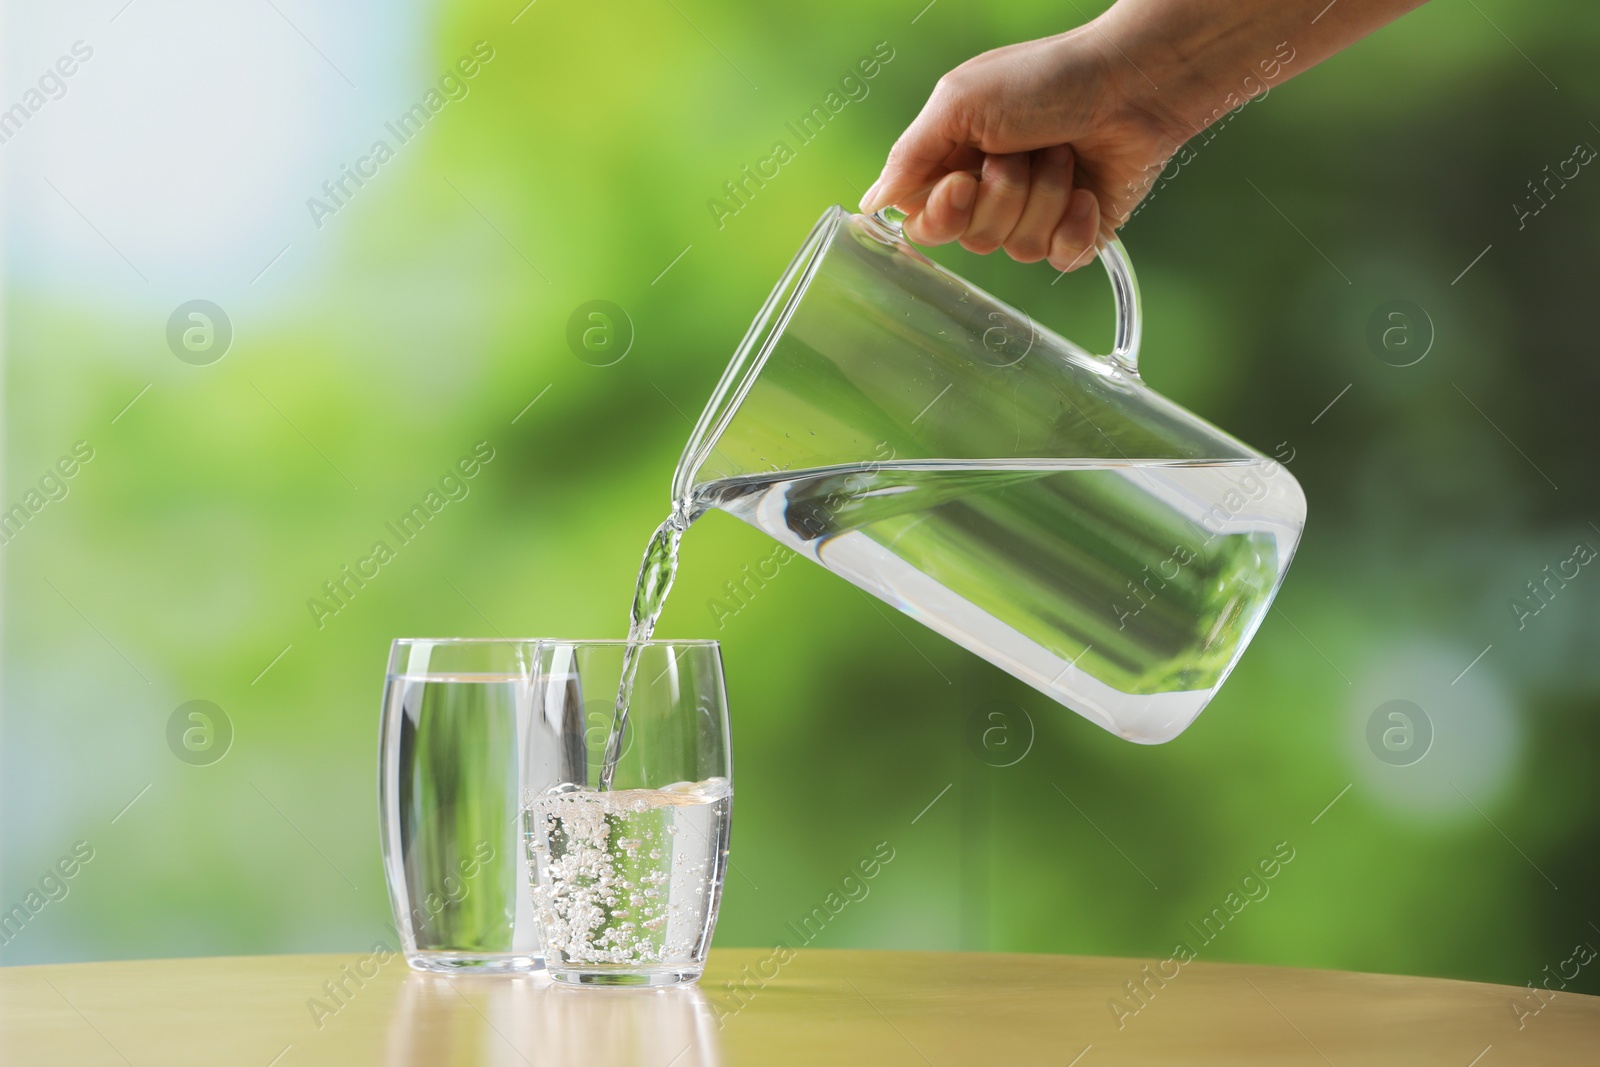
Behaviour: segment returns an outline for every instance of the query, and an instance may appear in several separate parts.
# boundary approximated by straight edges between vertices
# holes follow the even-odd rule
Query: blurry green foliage
[[[880,840],[899,858],[819,944],[1164,956],[1279,841],[1297,858],[1201,957],[1526,982],[1588,937],[1600,839],[1593,756],[1600,744],[1600,575],[1583,572],[1520,631],[1509,603],[1578,540],[1600,546],[1593,316],[1600,178],[1587,173],[1522,231],[1510,205],[1577,140],[1600,144],[1593,51],[1600,11],[1482,2],[1505,37],[1472,5],[1433,4],[1248,109],[1199,152],[1126,232],[1149,314],[1143,369],[1151,384],[1270,454],[1283,442],[1312,505],[1307,536],[1278,605],[1223,692],[1189,732],[1168,746],[1141,749],[1109,736],[804,561],[788,565],[720,630],[709,604],[730,577],[771,554],[762,536],[719,514],[693,529],[661,633],[724,641],[738,766],[734,858],[718,943],[773,943]],[[307,220],[261,302],[243,280],[216,283],[239,333],[227,358],[205,369],[177,362],[161,340],[165,309],[46,290],[13,273],[6,303],[6,506],[79,438],[97,450],[70,487],[5,548],[4,906],[80,838],[97,850],[70,892],[0,951],[2,961],[356,949],[380,935],[388,913],[376,844],[375,739],[386,645],[396,635],[620,636],[639,551],[664,512],[677,450],[748,321],[823,207],[856,199],[941,72],[981,49],[1066,28],[1058,5],[915,4],[578,3],[461,3],[434,12],[412,79],[419,89],[481,39],[497,53],[471,86],[319,232]],[[1111,334],[1104,281],[940,249],[936,258],[1094,348]],[[305,604],[481,440],[496,458],[321,629]],[[895,58],[739,212],[720,221],[707,203],[883,41]],[[1435,749],[1411,768],[1383,765],[1365,746],[1367,716],[1394,698],[1414,699],[1434,720]],[[172,758],[164,734],[172,708],[199,697],[223,706],[236,729],[228,757],[202,768]],[[629,354],[608,368],[580,362],[565,344],[568,314],[593,298],[625,307],[637,334]],[[1396,369],[1366,347],[1368,316],[1396,297],[1422,304],[1438,335],[1425,361]],[[997,700],[1033,738],[1026,757],[1005,768],[969,739]]]

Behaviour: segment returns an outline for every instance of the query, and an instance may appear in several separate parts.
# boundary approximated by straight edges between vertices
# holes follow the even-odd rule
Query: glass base
[[[453,975],[472,974],[496,975],[529,973],[543,970],[546,964],[541,957],[530,955],[484,954],[436,951],[415,951],[407,954],[407,961],[412,970]]]
[[[691,964],[668,965],[650,969],[626,965],[587,964],[578,966],[570,965],[555,965],[548,969],[549,977],[555,982],[568,985],[649,988],[658,988],[696,983],[703,974],[703,965]]]

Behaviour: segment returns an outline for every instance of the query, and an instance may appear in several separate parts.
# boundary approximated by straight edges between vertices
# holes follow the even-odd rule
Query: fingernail
[[[1086,261],[1085,250],[1059,233],[1053,238],[1049,262],[1054,269],[1063,272],[1074,271]]]
[[[875,201],[882,179],[876,180],[862,197],[859,205],[862,213],[870,213],[876,210],[879,206]]]
[[[977,189],[977,182],[961,181],[956,184],[951,194],[951,201],[954,208],[958,211],[964,213],[972,207]]]
[[[1084,222],[1090,217],[1094,203],[1091,196],[1074,193],[1071,200],[1068,214],[1070,219],[1076,222]]]

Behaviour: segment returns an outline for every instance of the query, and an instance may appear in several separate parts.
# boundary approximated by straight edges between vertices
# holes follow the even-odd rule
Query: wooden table
[[[545,978],[451,978],[410,973],[399,959],[333,955],[147,961],[0,969],[0,1064],[289,1067],[373,1064],[415,1067],[550,1065],[684,1067],[716,1065],[1049,1065],[1084,1067],[1118,1064],[1315,1065],[1435,1064],[1457,1067],[1600,1063],[1600,998],[1562,993],[1541,1004],[1525,989],[1450,981],[1193,962],[1179,968],[1133,960],[1020,955],[805,950],[786,960],[767,950],[716,950],[702,986],[656,991],[553,987]],[[1131,997],[1124,982],[1143,986],[1141,1001]]]

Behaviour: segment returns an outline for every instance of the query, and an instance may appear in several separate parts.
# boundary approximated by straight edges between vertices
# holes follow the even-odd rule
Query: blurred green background
[[[94,54],[0,149],[6,190],[5,508],[18,503],[81,440],[94,455],[5,545],[0,905],[9,910],[80,840],[94,856],[0,951],[0,962],[348,950],[369,946],[388,924],[375,814],[376,724],[388,641],[418,635],[622,636],[632,580],[687,432],[751,317],[823,207],[856,200],[941,73],[980,50],[1065,29],[1081,15],[1044,2],[734,4],[720,0],[411,3],[338,9],[293,0],[247,8],[114,1],[70,9],[12,6],[5,35],[7,106],[80,39]],[[772,945],[881,840],[897,857],[815,944],[1166,956],[1261,858],[1286,841],[1295,858],[1200,957],[1535,983],[1583,941],[1597,942],[1600,572],[1586,566],[1520,627],[1512,602],[1583,543],[1600,549],[1594,321],[1600,177],[1584,168],[1519,227],[1517,204],[1581,142],[1600,146],[1596,9],[1439,0],[1238,114],[1124,231],[1149,311],[1143,369],[1153,386],[1290,466],[1311,501],[1306,539],[1277,606],[1231,680],[1189,732],[1162,748],[1122,742],[912,623],[887,617],[822,568],[793,562],[720,629],[708,601],[771,543],[720,513],[693,528],[660,633],[724,642],[739,776],[734,861],[716,942]],[[935,257],[1091,348],[1109,343],[1111,300],[1098,270],[1068,278],[952,248]],[[482,440],[495,458],[348,606],[318,626],[306,603]],[[624,359],[602,368],[576,358],[565,337],[574,308],[600,298],[625,308],[636,337]],[[1367,746],[1368,718],[1391,699],[1423,708],[1436,737],[1420,763],[1391,767]],[[167,318],[194,298],[223,307],[235,334],[221,361],[190,366],[168,349]],[[1397,368],[1367,341],[1369,320],[1393,299],[1421,306],[1435,338],[1422,362]],[[221,707],[233,734],[223,759],[194,766],[169,748],[168,719],[191,699]],[[788,130],[882,41],[895,56],[814,141],[797,147]],[[493,57],[404,145],[386,129],[480,41]],[[780,139],[797,157],[721,225],[706,202]],[[305,202],[383,137],[395,151],[336,212],[316,219]],[[1571,986],[1600,993],[1600,970]]]

